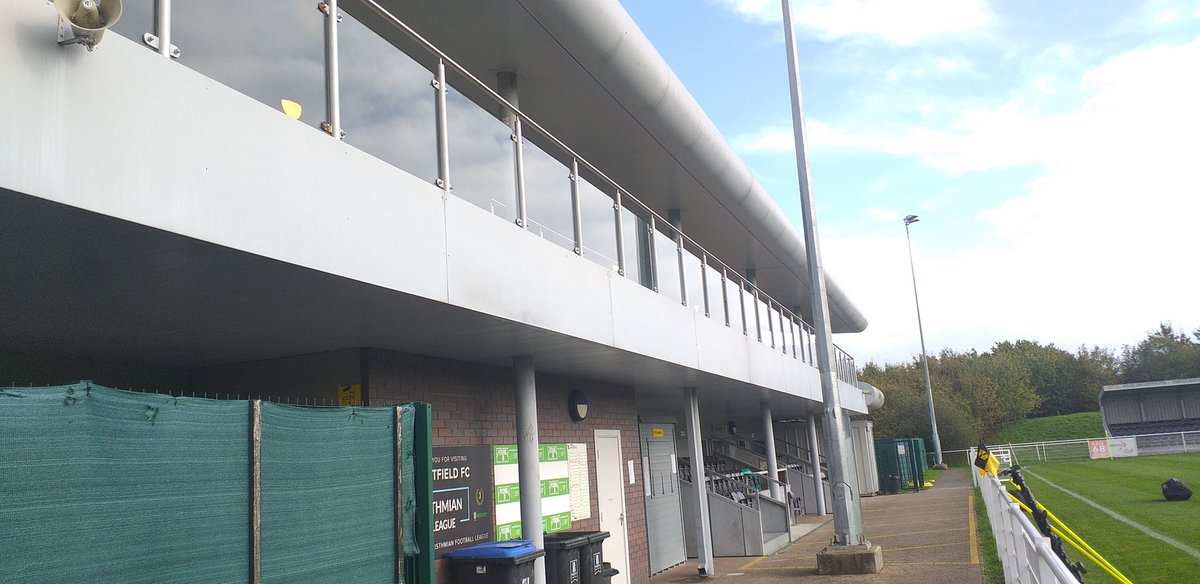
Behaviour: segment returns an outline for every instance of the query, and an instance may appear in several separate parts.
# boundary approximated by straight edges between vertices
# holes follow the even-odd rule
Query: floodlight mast
[[[926,393],[927,397],[933,444],[935,453],[935,464],[939,466],[943,465],[943,459],[939,436],[937,428],[935,408],[932,393],[927,355],[923,335],[923,328],[919,304],[912,251],[911,238],[908,227],[919,220],[918,216],[909,214],[903,219],[906,230],[906,237],[910,259],[910,270],[912,277],[919,332]]]
[[[811,287],[813,323],[817,339],[817,359],[824,405],[823,423],[829,440],[827,458],[833,500],[830,506],[834,516],[835,544],[845,546],[866,544],[860,504],[856,493],[849,493],[849,473],[854,472],[848,425],[842,411],[837,381],[832,368],[834,361],[830,313],[825,279],[816,228],[813,199],[808,168],[803,109],[794,35],[792,24],[790,0],[782,0],[785,39],[791,99],[793,129],[808,273]]]

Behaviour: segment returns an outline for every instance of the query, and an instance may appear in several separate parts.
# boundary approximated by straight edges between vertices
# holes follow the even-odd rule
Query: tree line
[[[1120,351],[1097,346],[1079,348],[1073,353],[1048,344],[1027,340],[997,342],[990,350],[962,352],[947,349],[929,357],[929,371],[943,450],[961,449],[990,439],[999,429],[1021,419],[1099,410],[1098,395],[1104,385],[1200,377],[1200,328],[1190,334],[1176,332],[1168,322],[1136,344],[1123,346]],[[930,431],[923,370],[919,355],[909,363],[879,365],[869,362],[862,370],[859,378],[881,389],[887,398],[884,406],[872,414],[876,438],[929,437]]]

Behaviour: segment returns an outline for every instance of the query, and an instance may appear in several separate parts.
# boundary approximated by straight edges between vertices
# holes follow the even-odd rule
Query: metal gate
[[[650,573],[654,574],[686,561],[686,554],[673,423],[658,424],[640,424],[640,430],[642,445],[646,517],[649,547]]]

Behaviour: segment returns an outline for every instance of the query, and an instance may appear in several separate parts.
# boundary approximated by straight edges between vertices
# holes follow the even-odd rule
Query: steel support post
[[[325,74],[326,113],[326,122],[322,124],[322,129],[336,139],[341,140],[344,136],[340,123],[340,94],[337,24],[340,19],[338,11],[338,0],[324,0],[318,7],[324,14]]]
[[[701,279],[704,313],[706,318],[711,317],[710,302],[710,297],[708,287],[708,257],[706,252],[703,252],[701,259],[702,263],[701,268]]]
[[[621,191],[618,187],[615,192],[613,209],[615,230],[618,274],[622,276],[626,275],[625,262],[622,208],[622,195]]]
[[[171,32],[171,0],[156,0],[154,9],[155,27],[155,33],[158,44],[157,48],[158,52],[162,57],[170,59],[172,57],[171,44],[172,37]]]
[[[848,473],[854,472],[852,454],[843,422],[838,383],[833,371],[834,353],[826,284],[815,218],[814,203],[807,159],[807,148],[800,82],[791,12],[791,0],[782,0],[794,137],[807,264],[809,275],[814,326],[817,334],[817,360],[823,396],[825,428],[829,438],[827,461],[833,498],[834,528],[835,543],[842,545],[866,544],[862,526],[861,506],[857,495],[849,492]]]
[[[817,429],[816,417],[811,413],[807,418],[808,440],[810,455],[810,464],[813,471],[817,511],[817,515],[826,515],[827,511],[820,465],[820,452],[821,450],[819,436]]]
[[[572,217],[574,237],[574,250],[577,255],[582,255],[584,246],[583,241],[581,204],[579,189],[579,183],[580,179],[579,174],[578,159],[573,157],[570,176],[571,188]]]
[[[677,259],[681,297],[681,303],[685,306],[689,306],[689,300],[688,296],[684,254],[684,238],[682,232],[681,212],[677,209],[668,209],[668,219],[673,229],[673,239],[676,244]]]
[[[515,220],[516,224],[524,229],[528,229],[528,223],[523,154],[523,135],[522,120],[513,108],[520,108],[516,73],[511,71],[502,71],[497,74],[497,86],[499,95],[513,107],[501,104],[500,119],[510,127],[513,146],[513,154],[515,199],[517,216]]]
[[[711,576],[714,571],[714,557],[706,483],[698,400],[695,388],[686,388],[683,393],[687,403],[686,427],[688,455],[691,462],[692,472],[692,486],[698,507],[694,512],[698,560],[698,573],[702,576]]]
[[[649,274],[650,282],[654,291],[658,292],[660,287],[659,285],[656,243],[656,222],[655,217],[652,213],[646,222],[646,241],[647,253],[649,260]]]
[[[250,433],[249,456],[250,460],[249,475],[250,480],[249,539],[250,568],[249,580],[251,584],[262,584],[261,557],[261,458],[262,426],[261,420],[262,404],[260,400],[249,400]]]
[[[760,403],[763,427],[765,450],[765,454],[767,461],[767,471],[771,480],[769,481],[771,498],[786,502],[785,498],[779,483],[779,473],[774,432],[774,426],[770,403],[764,400]]]
[[[450,177],[448,137],[448,120],[446,100],[447,96],[447,86],[444,60],[439,58],[436,69],[436,77],[433,83],[435,94],[436,139],[438,170],[437,186],[443,189],[444,196],[449,196],[451,188]]]
[[[724,322],[727,327],[731,327],[731,317],[729,303],[727,283],[728,283],[727,268],[722,265],[721,278],[721,283],[722,303],[724,315]]]
[[[532,356],[522,355],[513,358],[516,411],[516,427],[520,492],[527,494],[520,499],[522,537],[533,542],[537,549],[544,549],[541,497],[537,495],[541,490],[535,375]],[[546,584],[544,558],[538,558],[535,565],[534,584]]]

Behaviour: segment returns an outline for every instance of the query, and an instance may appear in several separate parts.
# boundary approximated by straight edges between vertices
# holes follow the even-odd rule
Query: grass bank
[[[1103,437],[1105,435],[1100,412],[1083,412],[1072,414],[1039,418],[1030,418],[1019,421],[1000,430],[990,443],[995,444],[1010,444]]]

